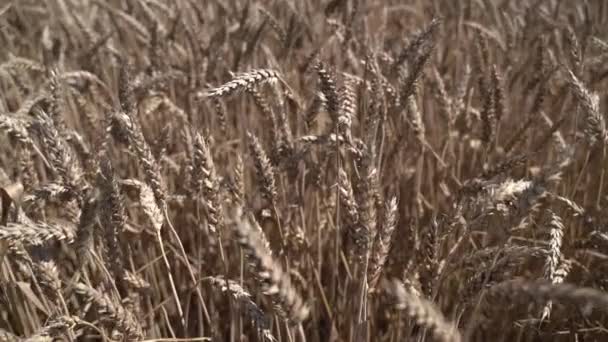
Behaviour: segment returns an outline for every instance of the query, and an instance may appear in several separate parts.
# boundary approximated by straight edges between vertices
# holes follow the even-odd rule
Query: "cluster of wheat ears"
[[[608,193],[607,189],[608,1],[391,0],[128,0],[2,0],[0,8],[0,341],[303,341],[591,341],[608,339]]]

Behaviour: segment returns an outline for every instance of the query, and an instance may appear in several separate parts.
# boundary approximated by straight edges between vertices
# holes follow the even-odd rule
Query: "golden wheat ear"
[[[267,83],[276,83],[280,78],[280,73],[271,69],[256,69],[251,71],[234,75],[232,80],[222,85],[204,92],[197,93],[197,97],[200,99],[221,97],[225,97],[242,92],[249,88]]]
[[[272,299],[276,313],[280,315],[283,319],[295,324],[300,323],[308,318],[310,310],[298,291],[293,284],[288,273],[284,271],[283,267],[274,259],[268,247],[268,243],[260,229],[254,228],[248,218],[235,213],[234,223],[234,231],[237,237],[239,243],[245,251],[249,262],[251,272],[253,273],[261,286],[264,294]]]
[[[436,341],[455,342],[460,342],[462,338],[456,326],[447,320],[442,313],[438,310],[434,304],[425,299],[420,297],[406,289],[402,283],[397,280],[390,281],[386,280],[383,284],[384,289],[392,296],[394,305],[399,310],[403,310],[408,317],[416,325],[426,329],[433,337]]]

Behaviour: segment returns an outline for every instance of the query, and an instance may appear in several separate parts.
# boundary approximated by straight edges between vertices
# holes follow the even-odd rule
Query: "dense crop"
[[[193,341],[588,341],[608,339],[608,202],[607,179],[608,1],[513,0],[411,1],[317,0],[178,0],[0,0],[0,341],[104,340]]]

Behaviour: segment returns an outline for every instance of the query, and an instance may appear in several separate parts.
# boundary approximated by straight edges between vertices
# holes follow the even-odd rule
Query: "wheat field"
[[[351,342],[384,341],[608,341],[608,218],[606,109],[608,98],[608,1],[514,0],[225,0],[0,0],[0,341],[137,341],[162,342],[209,341]]]

